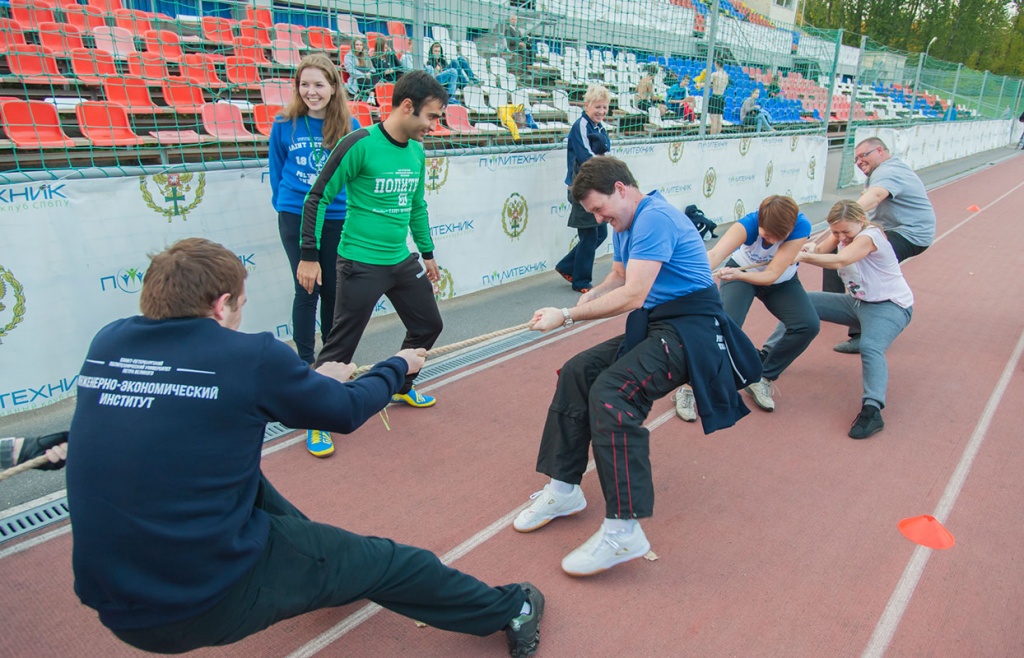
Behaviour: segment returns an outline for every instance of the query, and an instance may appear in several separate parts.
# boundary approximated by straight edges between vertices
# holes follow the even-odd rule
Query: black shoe
[[[876,407],[868,405],[864,405],[852,426],[848,434],[849,437],[855,439],[865,439],[870,437],[880,431],[884,428],[884,423],[881,416],[880,410]]]
[[[544,596],[533,584],[524,582],[520,585],[526,593],[531,607],[531,612],[527,614],[522,614],[512,619],[505,628],[510,655],[514,658],[524,658],[532,655],[536,652],[539,641],[539,624],[543,615],[544,605]]]

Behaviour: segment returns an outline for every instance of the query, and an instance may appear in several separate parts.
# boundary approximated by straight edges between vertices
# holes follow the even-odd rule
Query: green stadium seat
[[[18,99],[0,104],[0,114],[5,132],[16,148],[27,149],[54,148],[73,148],[77,144],[62,131],[56,107],[52,104],[40,101],[27,101]]]

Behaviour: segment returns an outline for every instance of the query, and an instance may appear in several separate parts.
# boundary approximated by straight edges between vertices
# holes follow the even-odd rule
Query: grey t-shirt
[[[740,113],[741,121],[746,119],[747,115],[758,107],[756,102],[753,98],[747,97],[743,102],[741,106]]]
[[[923,182],[909,166],[897,158],[892,157],[875,168],[868,180],[867,187],[881,187],[890,193],[890,197],[882,201],[874,211],[873,221],[887,231],[892,230],[905,238],[914,245],[922,247],[930,246],[935,237],[936,219],[933,207],[927,195]]]

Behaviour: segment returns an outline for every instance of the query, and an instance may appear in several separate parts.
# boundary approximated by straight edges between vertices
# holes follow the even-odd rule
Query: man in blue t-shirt
[[[629,311],[625,333],[576,355],[562,367],[541,440],[536,469],[552,479],[512,524],[518,532],[532,532],[554,519],[578,513],[587,506],[580,484],[592,448],[605,501],[605,518],[600,531],[561,561],[563,570],[573,576],[591,575],[646,554],[651,547],[637,519],[652,516],[654,496],[649,451],[649,431],[642,426],[654,402],[687,381],[693,385],[705,433],[730,426],[748,412],[736,390],[760,379],[762,365],[754,347],[724,312],[701,236],[691,221],[657,192],[643,194],[625,163],[611,156],[595,156],[582,165],[572,185],[571,196],[598,220],[615,230],[613,269],[603,282],[582,296],[575,308],[540,308],[531,319],[531,328],[542,331],[571,326],[575,321],[613,317]]]
[[[78,381],[78,399],[68,442],[67,487],[74,545],[72,557],[76,594],[120,640],[146,651],[171,654],[232,643],[278,622],[307,612],[367,599],[438,628],[484,636],[505,628],[513,658],[535,652],[544,597],[529,583],[492,587],[442,564],[432,552],[311,521],[272,487],[260,470],[265,424],[275,420],[291,427],[318,427],[333,432],[350,433],[388,404],[408,374],[418,372],[424,362],[424,349],[405,349],[351,382],[354,365],[328,362],[314,370],[269,333],[239,333],[245,298],[246,270],[232,252],[210,241],[189,237],[152,258],[139,300],[143,315],[116,321],[101,329],[92,342]]]

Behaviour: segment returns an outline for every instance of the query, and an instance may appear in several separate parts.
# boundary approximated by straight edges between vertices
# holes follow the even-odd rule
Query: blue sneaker
[[[314,456],[321,458],[331,455],[334,451],[333,443],[329,432],[320,430],[307,430],[306,448]]]
[[[421,394],[413,388],[408,393],[402,394],[396,394],[392,396],[392,402],[401,402],[413,407],[422,408],[433,406],[436,402],[435,398],[427,395]]]

